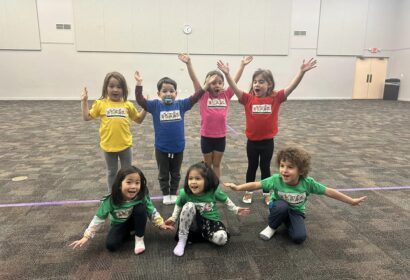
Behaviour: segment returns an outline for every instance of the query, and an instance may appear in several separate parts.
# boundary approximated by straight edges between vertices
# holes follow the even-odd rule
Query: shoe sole
[[[259,237],[263,240],[267,241],[271,239],[272,238],[268,238],[267,236],[260,234],[259,233]]]

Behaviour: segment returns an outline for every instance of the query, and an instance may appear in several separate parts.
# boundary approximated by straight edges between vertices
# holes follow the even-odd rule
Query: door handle
[[[371,84],[372,80],[372,74],[370,74],[370,79],[369,81]]]
[[[369,82],[369,74],[367,74],[366,84],[367,83]]]

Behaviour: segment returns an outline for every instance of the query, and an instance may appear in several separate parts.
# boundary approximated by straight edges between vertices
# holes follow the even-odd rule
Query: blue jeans
[[[293,242],[299,244],[304,242],[307,236],[304,221],[305,215],[297,211],[291,209],[286,201],[282,200],[276,200],[270,202],[269,207],[270,214],[269,215],[269,226],[273,229],[277,229],[283,222],[288,228],[288,232],[289,236]]]

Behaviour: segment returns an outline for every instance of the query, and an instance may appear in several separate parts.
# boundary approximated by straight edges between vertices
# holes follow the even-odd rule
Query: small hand
[[[69,243],[69,247],[72,247],[73,249],[80,248],[88,242],[89,238],[85,237],[82,238],[82,239],[75,241],[70,244]]]
[[[186,64],[190,63],[191,61],[189,55],[185,53],[180,53],[178,56],[179,59]]]
[[[233,190],[236,190],[237,185],[233,183],[224,183],[224,186],[229,188]]]
[[[175,221],[174,221],[170,218],[166,220],[165,223],[166,225],[170,226],[174,226],[175,225]]]
[[[362,196],[364,197],[357,198],[353,198],[353,202],[350,204],[354,206],[358,205],[365,200],[366,200],[367,196]]]
[[[141,84],[143,80],[141,75],[139,71],[137,70],[134,75],[134,77],[137,82],[137,84],[141,85]]]
[[[300,68],[302,72],[306,72],[316,67],[317,67],[317,60],[312,58],[307,62],[305,64],[305,60],[304,59]]]
[[[244,56],[243,58],[242,56],[241,62],[243,65],[247,65],[248,64],[253,60],[253,56]]]
[[[208,91],[211,84],[216,80],[217,76],[216,73],[215,75],[209,76],[206,78],[204,86],[204,90],[207,91]]]
[[[165,223],[162,224],[158,227],[162,230],[173,230],[175,229],[173,225],[168,225]]]
[[[88,94],[87,87],[84,87],[83,91],[80,98],[81,101],[86,102],[88,99]]]
[[[220,60],[217,63],[217,65],[218,69],[222,71],[224,74],[228,74],[229,72],[229,63],[226,63],[226,64]]]
[[[250,209],[248,208],[239,207],[238,209],[238,213],[237,214],[241,216],[245,216],[249,214],[250,213]]]

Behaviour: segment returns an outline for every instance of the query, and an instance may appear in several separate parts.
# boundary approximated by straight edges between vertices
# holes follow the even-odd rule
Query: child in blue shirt
[[[160,79],[157,84],[159,100],[146,100],[142,94],[142,77],[137,70],[134,76],[137,82],[135,93],[138,104],[153,116],[153,122],[155,134],[155,154],[159,172],[158,178],[161,190],[163,194],[163,204],[175,204],[177,196],[177,192],[180,180],[180,171],[183,158],[183,152],[185,147],[184,118],[186,112],[190,110],[193,106],[208,89],[211,83],[215,80],[216,76],[209,77],[204,84],[204,88],[199,90],[191,96],[180,100],[176,100],[177,94],[177,85],[175,81],[167,77]]]

